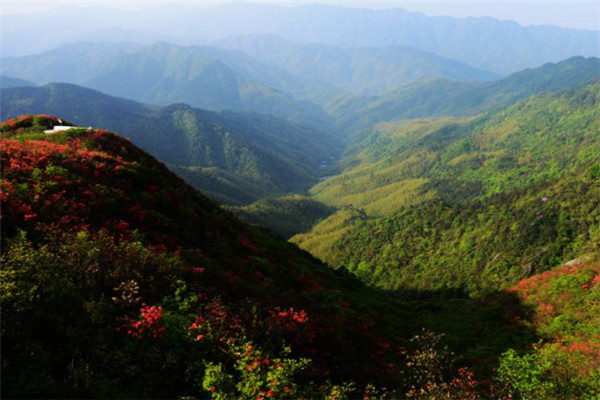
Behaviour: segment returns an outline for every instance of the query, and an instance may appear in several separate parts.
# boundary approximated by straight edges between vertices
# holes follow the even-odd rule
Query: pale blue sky
[[[277,1],[259,1],[255,2],[290,5],[291,6],[312,3],[327,4],[351,7],[374,8],[394,8],[398,7],[413,11],[423,12],[428,15],[447,15],[459,17],[472,17],[489,16],[502,20],[512,20],[522,25],[540,25],[544,24],[561,26],[579,29],[588,29],[600,31],[600,0],[548,1],[535,0],[523,1],[517,0],[500,2],[483,0],[445,1],[397,1],[393,0],[357,1],[336,0],[322,1],[289,0]],[[213,6],[228,2],[224,0],[208,0],[132,1],[111,0],[93,1],[71,0],[63,1],[47,0],[0,0],[0,13],[5,14],[41,12],[66,5],[115,7],[129,9],[168,4],[177,4],[183,6]]]

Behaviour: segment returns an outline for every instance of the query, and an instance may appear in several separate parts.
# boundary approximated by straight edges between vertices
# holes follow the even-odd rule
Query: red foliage
[[[29,230],[35,229],[38,224],[54,224],[63,231],[76,231],[86,229],[104,229],[114,234],[116,239],[127,242],[134,241],[134,231],[140,231],[157,252],[178,247],[179,239],[176,233],[181,223],[164,218],[163,206],[157,202],[156,186],[145,184],[148,179],[164,175],[164,179],[170,178],[165,168],[160,175],[147,169],[145,155],[130,143],[104,130],[83,132],[77,137],[66,139],[65,143],[55,143],[48,141],[24,141],[5,139],[0,143],[0,162],[2,166],[2,179],[0,183],[0,200],[2,204],[3,231],[17,226]],[[184,211],[191,198],[192,191],[182,190],[183,182],[175,180],[170,182],[171,189],[160,191],[159,196],[162,202],[181,205],[180,218],[189,224],[200,224],[200,216],[194,217]]]

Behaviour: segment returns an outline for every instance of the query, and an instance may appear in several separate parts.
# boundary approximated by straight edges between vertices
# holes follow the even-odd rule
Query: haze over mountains
[[[499,21],[488,18],[470,18],[430,17],[400,9],[384,10],[372,10],[314,5],[291,7],[243,3],[191,9],[180,9],[171,6],[129,11],[69,7],[27,17],[13,16],[4,20],[5,55],[19,55],[44,51],[63,44],[93,37],[97,41],[140,41],[144,43],[159,40],[173,41],[180,44],[207,44],[212,41],[248,34],[273,34],[293,42],[302,44],[319,43],[346,48],[367,47],[408,46],[468,63],[474,67],[502,74],[561,60],[575,55],[598,56],[599,39],[594,32],[545,26],[539,27],[522,27],[511,21]],[[62,24],[60,32],[50,35],[44,34],[50,26],[61,20],[69,20],[70,24]]]
[[[310,84],[282,71],[259,64],[241,53],[205,47],[182,47],[161,43],[143,47],[121,44],[79,43],[60,47],[44,54],[5,60],[2,69],[4,75],[15,77],[27,77],[39,84],[54,82],[64,82],[73,83],[104,91],[108,94],[124,97],[157,105],[166,105],[178,102],[184,102],[194,106],[212,110],[227,109],[250,109],[291,118],[300,116],[308,107],[282,93],[281,88],[295,96],[311,89]]]
[[[474,115],[498,107],[509,105],[533,94],[548,91],[557,91],[582,86],[600,80],[600,59],[593,58],[574,57],[558,63],[548,63],[538,68],[521,71],[504,78],[489,82],[463,82],[435,79],[427,79],[407,84],[378,96],[347,97],[343,98],[339,97],[325,106],[332,116],[336,117],[337,124],[343,131],[361,132],[380,122],[416,118],[450,116],[463,116]]]
[[[0,64],[1,199],[2,398],[138,398],[330,400],[368,399],[529,400],[597,399],[600,394],[600,98],[600,32],[545,26],[523,26],[490,18],[429,17],[399,9],[381,10],[310,5],[287,7],[264,4],[234,3],[212,7],[184,8],[162,6],[131,11],[68,6],[49,12],[3,18],[3,52]]]

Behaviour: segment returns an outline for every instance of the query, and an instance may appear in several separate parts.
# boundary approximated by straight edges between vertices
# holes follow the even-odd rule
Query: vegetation
[[[532,345],[529,351],[519,353],[511,349],[503,355],[499,369],[499,378],[510,395],[524,399],[563,399],[567,398],[588,399],[597,399],[600,394],[600,266],[598,259],[580,259],[560,268],[523,280],[510,289],[520,295],[526,303],[535,308],[535,315],[531,323],[543,338],[536,344]]]
[[[1,200],[2,207],[2,395],[7,398],[63,397],[126,398],[138,397],[249,398],[386,398],[404,394],[415,399],[452,391],[454,398],[480,398],[495,389],[476,377],[491,377],[499,356],[512,348],[527,348],[538,341],[533,331],[535,319],[514,290],[470,298],[458,292],[400,291],[392,295],[366,286],[344,270],[333,271],[297,248],[265,230],[247,226],[198,193],[130,142],[106,131],[79,129],[44,135],[41,130],[58,122],[53,116],[24,116],[3,124]],[[583,286],[598,283],[587,274]],[[443,337],[422,329],[445,333]],[[523,324],[513,324],[516,315]],[[465,355],[457,359],[453,351]]]
[[[333,215],[306,234],[295,236],[292,240],[334,266],[344,266],[367,282],[391,289],[410,287],[428,289],[451,287],[477,291],[483,288],[505,287],[534,272],[541,272],[586,251],[597,251],[600,217],[600,188],[597,156],[600,152],[598,109],[600,86],[596,84],[577,91],[535,97],[504,110],[495,111],[473,120],[421,122],[409,122],[393,130],[386,126],[364,140],[346,161],[362,160],[361,164],[312,188],[316,199],[335,205],[362,208],[367,214],[342,212]]]
[[[554,64],[550,63],[537,68],[517,72],[505,78],[490,82],[462,82],[438,79],[426,79],[409,83],[377,96],[350,97],[346,96],[331,97],[324,106],[330,114],[335,117],[336,123],[340,130],[350,135],[363,133],[379,123],[419,118],[477,115],[495,108],[505,107],[536,94],[579,88],[597,82],[600,77],[600,59],[593,58],[574,57]]]
[[[398,123],[380,123],[369,133],[358,139],[350,146],[340,164],[347,167],[342,173],[314,186],[311,191],[315,198],[329,205],[363,207],[369,214],[389,215],[405,206],[418,203],[437,197],[452,202],[463,202],[474,198],[526,187],[531,184],[554,180],[594,161],[600,149],[598,145],[598,110],[600,85],[594,84],[576,91],[536,96],[507,108],[495,110],[475,118],[461,119],[414,120]]]
[[[45,110],[79,124],[122,129],[132,141],[98,128],[82,128],[47,114],[19,116],[0,124],[1,279],[2,398],[74,398],[297,399],[523,399],[597,399],[600,394],[600,90],[596,59],[576,58],[487,84],[420,82],[415,103],[428,118],[384,122],[376,105],[361,115],[362,99],[346,108],[359,123],[339,163],[335,164],[345,143],[330,130],[253,113],[203,111],[181,104],[157,108],[65,84],[2,89],[1,108],[3,115]],[[137,55],[148,62],[173,53],[186,56],[167,61],[175,77],[186,60],[213,71],[217,81],[229,74],[219,63],[168,45],[155,45],[150,59],[121,44],[112,50]],[[227,69],[254,69],[237,53],[219,53],[230,57]],[[230,206],[222,207],[191,188],[188,183]],[[72,126],[68,131],[42,133],[56,125]],[[438,101],[445,89],[457,103]],[[160,157],[162,164],[133,143]],[[310,254],[280,237],[289,237]],[[455,116],[433,119],[438,112]],[[566,89],[560,93],[529,94]],[[255,225],[269,226],[280,235]]]
[[[388,384],[401,381],[396,369],[401,343],[398,335],[405,330],[394,313],[396,301],[368,288],[347,274],[332,271],[272,234],[246,226],[189,187],[160,164],[127,141],[105,131],[75,129],[45,136],[36,128],[47,116],[32,116],[18,121],[36,121],[30,126],[9,121],[1,127],[7,137],[2,140],[2,241],[2,309],[3,395],[7,397],[166,397],[228,393],[251,393],[256,390],[314,390],[322,395],[329,385],[353,380],[361,391],[367,383]],[[232,382],[251,382],[255,385],[228,389],[229,376],[237,377]],[[238,346],[256,346],[256,350],[239,359]],[[240,365],[257,369],[259,376],[243,374]],[[281,379],[281,384],[266,389],[267,379]],[[266,373],[278,361],[284,370]],[[260,365],[244,363],[257,360],[260,353]]]
[[[0,89],[12,88],[13,87],[34,86],[36,86],[32,83],[21,79],[9,77],[8,76],[0,75]]]
[[[294,236],[296,234],[306,232],[312,228],[316,223],[332,214],[336,209],[305,196],[293,195],[271,199],[262,199],[250,205],[242,207],[231,207],[230,210],[245,222],[259,224],[267,227],[287,238]]]
[[[295,44],[275,35],[249,35],[228,38],[218,44],[223,47],[240,50],[263,63],[275,66],[298,76],[326,83],[338,91],[357,95],[380,94],[406,83],[427,77],[451,79],[461,81],[490,80],[499,77],[492,73],[471,67],[470,65],[407,46],[365,47],[354,48],[334,47],[314,43],[309,45]],[[307,95],[318,102],[321,91]]]
[[[305,191],[317,181],[322,172],[319,166],[324,160],[331,164],[341,153],[341,141],[332,132],[301,123],[294,123],[262,114],[227,112],[216,113],[196,109],[180,104],[158,109],[123,99],[116,98],[73,85],[53,84],[38,88],[18,88],[3,90],[0,100],[1,117],[45,111],[68,119],[82,126],[100,126],[120,131],[138,145],[158,158],[213,198],[234,205],[248,204],[262,197]]]
[[[262,112],[297,121],[308,120],[325,122],[329,119],[319,107],[294,100],[290,95],[298,96],[306,92],[322,91],[319,86],[280,70],[260,64],[241,52],[202,46],[183,47],[161,42],[146,46],[118,43],[100,43],[80,42],[62,46],[44,53],[3,60],[2,73],[17,78],[29,80],[39,84],[62,82],[85,86],[112,95],[159,106],[164,106],[175,103],[183,103],[209,110],[230,110]],[[70,63],[64,63],[63,54],[70,54]]]

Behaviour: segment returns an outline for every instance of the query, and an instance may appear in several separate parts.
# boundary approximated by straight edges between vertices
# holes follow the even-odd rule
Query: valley
[[[8,51],[0,58],[2,306],[2,397],[11,398],[329,399],[596,399],[600,394],[600,57],[596,32],[551,26],[525,26],[489,18],[432,17],[399,9],[383,10],[311,5],[291,7],[245,3],[202,8],[141,9],[118,14],[108,7],[98,14],[114,18],[114,28],[76,6],[70,11],[82,19],[54,38],[29,44],[36,25],[60,10],[22,20],[17,16],[7,24]],[[152,21],[177,21],[168,31]],[[64,124],[74,128],[53,133],[43,131]],[[17,43],[26,43],[31,52],[19,54]],[[139,17],[134,25],[122,16],[128,13]]]

